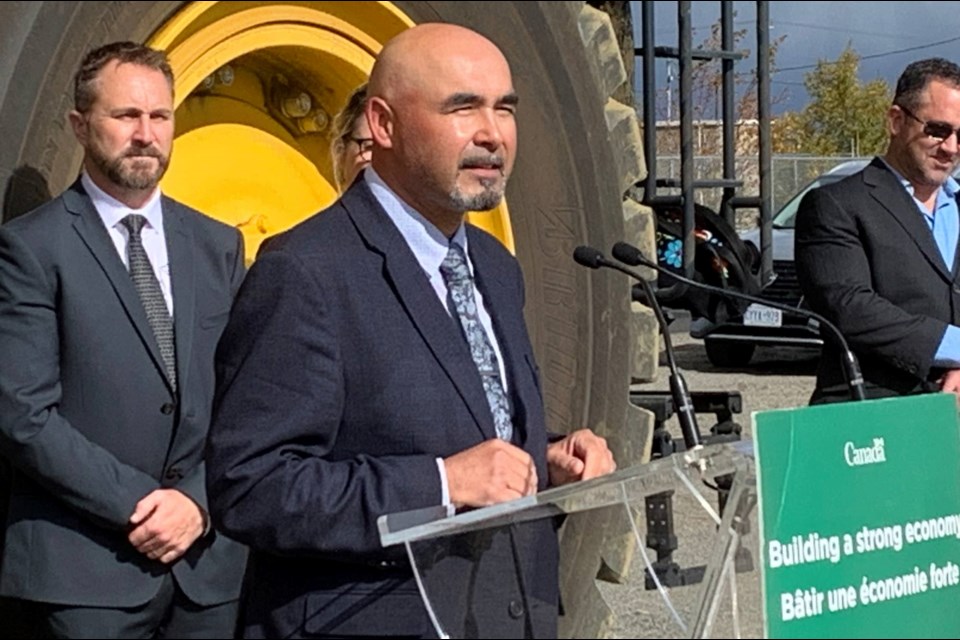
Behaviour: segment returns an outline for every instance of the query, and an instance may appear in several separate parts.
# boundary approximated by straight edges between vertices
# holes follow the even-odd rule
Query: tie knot
[[[132,237],[139,237],[142,229],[146,223],[146,219],[143,215],[137,214],[129,214],[122,219],[121,222],[128,230]]]
[[[441,273],[447,282],[461,282],[470,280],[470,275],[463,249],[456,242],[451,242],[446,256],[440,266]]]

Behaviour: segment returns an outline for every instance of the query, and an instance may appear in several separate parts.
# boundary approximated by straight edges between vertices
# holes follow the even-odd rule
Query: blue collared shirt
[[[960,211],[958,211],[957,196],[960,186],[953,177],[949,177],[938,191],[933,211],[928,211],[925,204],[916,199],[914,186],[887,163],[888,168],[895,174],[916,204],[928,227],[931,231],[948,271],[952,273],[958,241],[960,237]],[[934,366],[953,368],[960,367],[960,327],[948,324],[934,357]]]
[[[447,254],[451,242],[459,243],[467,257],[467,265],[472,275],[474,270],[470,256],[465,227],[461,223],[453,237],[448,239],[439,229],[406,203],[387,185],[371,167],[365,170],[364,177],[374,196],[384,209],[407,243],[429,280],[444,308],[450,313],[447,303],[448,289],[440,271],[440,267]],[[508,388],[503,357],[481,292],[474,285],[474,294],[476,299],[479,318],[497,356],[504,390]]]
[[[375,198],[384,209],[405,240],[428,278],[444,309],[450,314],[447,304],[448,289],[440,271],[440,267],[448,251],[451,242],[455,242],[463,248],[470,273],[474,271],[468,248],[465,227],[461,224],[451,239],[447,238],[439,229],[401,199],[380,177],[372,167],[366,167],[363,177]],[[503,387],[507,391],[507,380],[503,359],[492,323],[481,293],[474,284],[474,290],[479,318],[497,356]],[[454,506],[450,501],[449,486],[443,459],[438,456],[436,460],[441,483],[441,504],[446,506],[450,515],[454,513]]]

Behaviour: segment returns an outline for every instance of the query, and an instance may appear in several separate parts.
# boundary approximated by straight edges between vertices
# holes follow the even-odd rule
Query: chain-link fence
[[[772,161],[772,213],[776,213],[787,201],[818,176],[853,158],[846,156],[815,157],[809,156],[773,156]],[[738,189],[738,195],[753,196],[759,194],[759,173],[757,156],[736,157],[735,166],[736,176],[744,185]],[[723,178],[723,164],[721,156],[699,156],[694,159],[694,180],[713,180]],[[680,156],[662,156],[657,159],[656,171],[658,178],[680,180]],[[718,212],[723,192],[721,188],[697,189],[695,196],[696,202]],[[757,226],[757,211],[753,209],[742,209],[737,212],[737,228],[741,230]],[[679,194],[679,189],[660,189],[659,195]]]

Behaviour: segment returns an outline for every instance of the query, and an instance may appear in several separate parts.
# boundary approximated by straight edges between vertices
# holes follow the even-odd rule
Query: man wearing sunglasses
[[[939,57],[913,62],[902,72],[885,122],[891,140],[884,156],[875,158],[864,170],[843,180],[812,191],[802,200],[797,217],[795,243],[798,277],[809,307],[837,324],[861,363],[867,396],[873,398],[939,391],[960,392],[960,278],[958,274],[958,184],[952,176],[960,157],[960,66]],[[838,345],[826,340],[811,404],[849,399]]]

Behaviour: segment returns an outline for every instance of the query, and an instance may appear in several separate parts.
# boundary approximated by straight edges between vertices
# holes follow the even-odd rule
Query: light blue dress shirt
[[[948,271],[952,273],[958,240],[960,236],[960,214],[956,199],[960,186],[953,177],[949,177],[938,191],[933,211],[928,211],[925,204],[916,199],[914,186],[887,163],[888,168],[895,174],[916,204],[928,227],[931,231]],[[948,324],[935,355],[933,364],[938,367],[955,368],[960,367],[960,327]]]
[[[363,177],[377,201],[384,209],[407,243],[424,272],[447,313],[451,313],[447,303],[448,289],[440,271],[440,266],[447,254],[450,242],[457,242],[464,250],[471,275],[474,271],[470,256],[464,224],[460,225],[452,238],[447,238],[439,229],[401,199],[380,177],[372,167],[366,167]],[[503,357],[482,294],[474,284],[474,293],[477,304],[479,318],[497,356],[504,391],[508,390]],[[442,504],[447,506],[449,512],[453,514],[453,506],[450,502],[448,483],[442,458],[437,458],[442,488]]]

